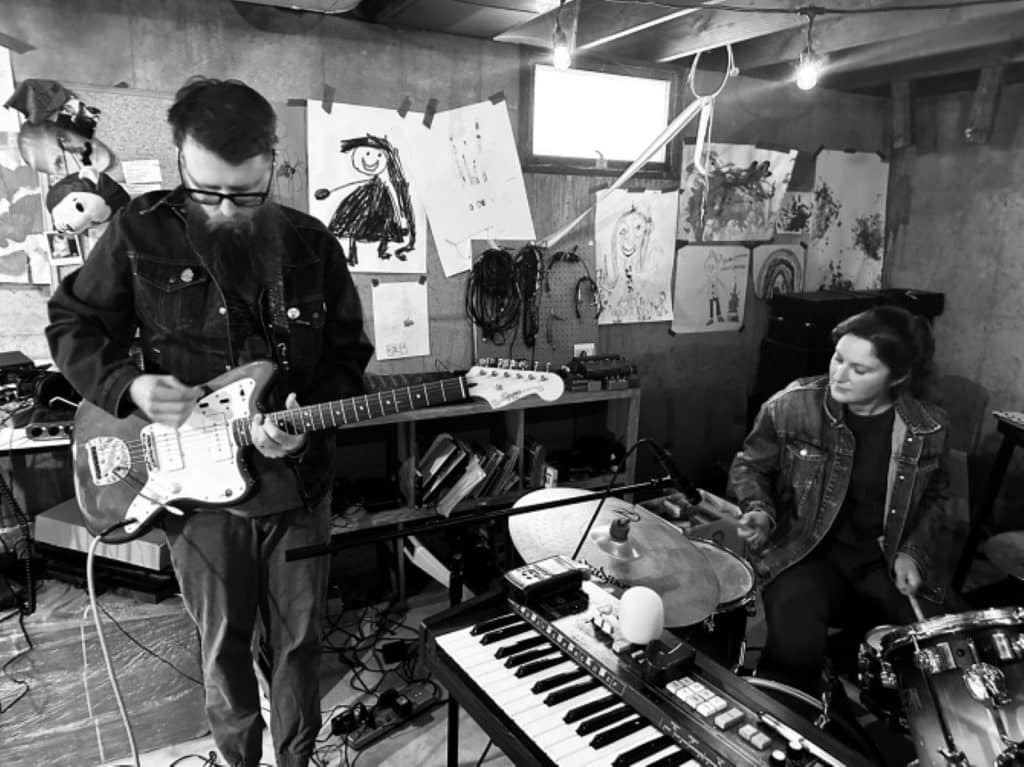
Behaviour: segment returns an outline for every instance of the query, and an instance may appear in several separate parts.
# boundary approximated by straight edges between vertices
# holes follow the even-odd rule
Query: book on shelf
[[[470,452],[464,469],[459,477],[450,485],[437,502],[437,512],[445,517],[449,517],[456,505],[468,497],[486,476],[475,453]]]

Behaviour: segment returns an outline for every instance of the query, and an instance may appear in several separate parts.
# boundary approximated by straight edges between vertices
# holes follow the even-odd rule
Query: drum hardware
[[[1019,759],[1024,757],[1024,742],[1018,742],[1009,737],[1001,709],[1011,703],[1012,699],[1008,691],[1005,676],[1002,670],[988,663],[975,662],[964,671],[962,677],[970,695],[987,709],[1001,741],[1008,746],[997,756],[995,764],[999,766],[1019,763]],[[972,643],[973,654],[977,660],[977,653]]]
[[[945,716],[942,710],[938,695],[933,684],[931,674],[921,673],[936,716],[942,737],[945,743],[945,748],[938,749],[938,753],[944,758],[950,767],[970,767],[964,752],[957,750],[955,742]],[[915,662],[921,651],[916,633],[911,633],[914,649]]]
[[[955,669],[957,665],[948,643],[943,642],[934,647],[916,651],[913,656],[915,667],[926,674],[936,674]]]

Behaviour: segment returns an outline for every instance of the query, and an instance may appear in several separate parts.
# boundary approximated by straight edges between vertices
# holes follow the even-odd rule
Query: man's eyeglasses
[[[183,161],[179,151],[177,158],[179,173],[183,190],[190,199],[199,204],[213,206],[220,206],[224,200],[229,200],[237,207],[258,207],[265,202],[270,193],[273,182],[276,156],[272,162],[270,175],[265,189],[261,192],[248,192],[224,193],[203,189],[191,188],[186,185]]]

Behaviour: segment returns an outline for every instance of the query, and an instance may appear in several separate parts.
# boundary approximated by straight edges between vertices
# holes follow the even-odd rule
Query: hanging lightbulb
[[[795,79],[797,87],[803,90],[809,90],[815,87],[818,81],[820,67],[820,63],[818,59],[812,51],[806,51],[801,54],[799,63],[796,69],[796,77]]]
[[[808,22],[805,48],[800,57],[799,62],[796,68],[795,77],[797,87],[803,90],[810,90],[816,86],[821,70],[821,62],[818,56],[814,53],[811,36],[815,12],[807,10],[803,12],[808,16]]]
[[[559,71],[564,71],[569,69],[571,65],[571,54],[568,36],[561,26],[560,22],[561,16],[561,4],[560,4],[553,33],[552,42],[553,57],[552,62],[554,68]]]

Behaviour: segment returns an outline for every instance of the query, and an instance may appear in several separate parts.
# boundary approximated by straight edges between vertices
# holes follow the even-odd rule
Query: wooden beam
[[[874,45],[888,41],[900,40],[935,31],[953,32],[962,25],[962,34],[969,35],[1019,23],[1019,15],[1024,9],[1023,1],[1004,4],[966,6],[940,10],[878,12],[874,14],[823,15],[815,19],[812,32],[812,43],[816,53],[823,54],[870,44]],[[748,41],[737,46],[735,53],[736,64],[742,71],[756,75],[755,70],[781,62],[797,60],[805,45],[806,37],[805,28],[795,28]],[[1016,36],[1024,35],[1024,26],[1016,26]],[[999,17],[1017,14],[1016,18],[1007,18],[1005,24]]]
[[[892,91],[891,97],[892,101],[892,144],[894,149],[900,149],[912,144],[911,102],[910,93],[910,81],[903,79],[892,81],[891,87]]]
[[[969,143],[980,144],[987,143],[991,133],[997,104],[1005,72],[1005,62],[1001,62],[982,69],[977,87],[972,100],[965,136]]]

